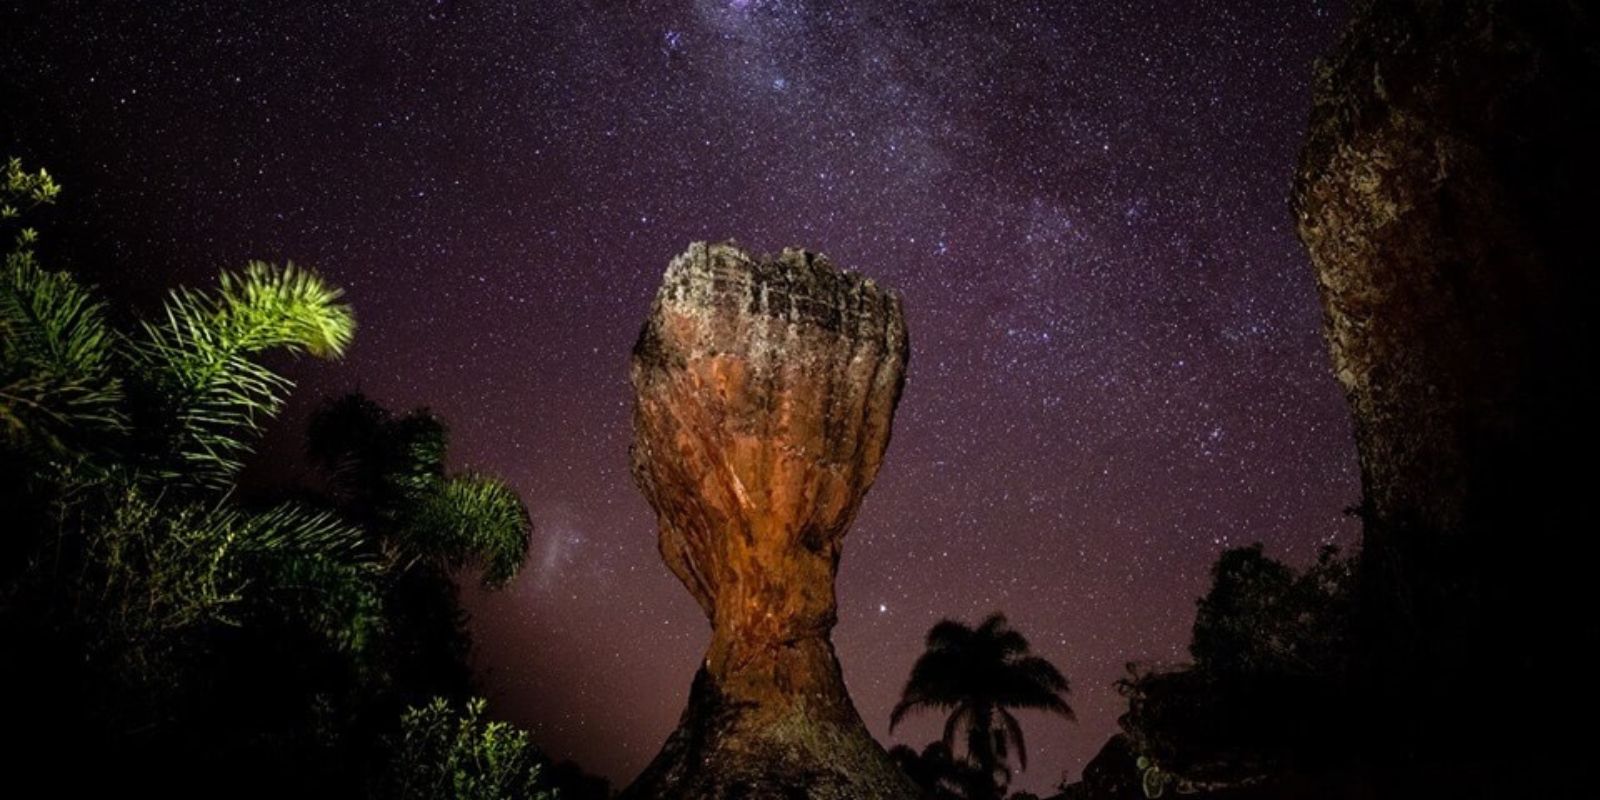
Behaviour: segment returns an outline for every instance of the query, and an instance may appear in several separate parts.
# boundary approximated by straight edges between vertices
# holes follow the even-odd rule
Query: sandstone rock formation
[[[637,483],[659,517],[659,553],[711,619],[712,639],[679,726],[624,798],[798,798],[866,800],[915,798],[917,793],[866,730],[849,698],[829,636],[836,619],[834,583],[842,541],[883,459],[909,353],[900,298],[872,281],[840,270],[818,254],[788,248],[778,257],[753,258],[730,244],[695,244],[671,262],[634,350],[631,377],[636,396],[632,468]]]
[[[1316,267],[1334,366],[1353,410],[1365,496],[1364,621],[1370,651],[1375,734],[1387,734],[1390,754],[1405,757],[1441,750],[1520,758],[1535,750],[1553,758],[1564,740],[1547,734],[1562,718],[1583,719],[1596,708],[1593,680],[1561,681],[1556,663],[1597,643],[1589,586],[1596,550],[1588,493],[1596,440],[1593,331],[1600,264],[1593,233],[1600,204],[1600,64],[1595,8],[1557,0],[1416,0],[1358,3],[1349,33],[1319,68],[1310,131],[1293,191],[1299,231]]]

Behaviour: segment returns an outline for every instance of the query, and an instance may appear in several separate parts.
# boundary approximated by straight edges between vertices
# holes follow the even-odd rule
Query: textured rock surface
[[[1593,680],[1560,681],[1560,699],[1531,694],[1554,681],[1552,659],[1582,651],[1597,640],[1589,579],[1596,552],[1588,487],[1595,447],[1594,328],[1598,256],[1592,236],[1600,203],[1600,69],[1594,9],[1576,2],[1513,0],[1417,0],[1358,4],[1349,33],[1319,69],[1310,132],[1294,187],[1299,230],[1316,266],[1334,366],[1354,413],[1366,503],[1364,618],[1371,649],[1376,733],[1386,733],[1391,754],[1483,750],[1500,757],[1559,750],[1563,742],[1528,732],[1594,710]]]
[[[693,595],[712,622],[712,641],[678,728],[624,798],[913,798],[917,793],[868,733],[848,697],[829,636],[836,619],[834,581],[844,536],[882,463],[909,353],[900,299],[867,279],[839,270],[820,255],[789,248],[776,258],[753,258],[730,244],[696,244],[671,262],[634,351],[631,376],[636,396],[632,466],[636,481],[659,517],[659,550],[666,563]]]

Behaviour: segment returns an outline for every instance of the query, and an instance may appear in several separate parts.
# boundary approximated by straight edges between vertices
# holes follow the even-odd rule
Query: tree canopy
[[[925,651],[915,663],[900,700],[891,712],[891,730],[910,714],[928,709],[947,714],[942,743],[944,751],[975,768],[984,781],[961,780],[967,799],[1002,796],[1012,774],[1011,762],[1026,770],[1027,758],[1022,726],[1013,712],[1019,710],[1043,711],[1072,719],[1074,714],[1065,699],[1070,687],[1067,680],[1048,660],[1032,654],[1030,644],[1024,636],[1010,627],[1004,615],[995,613],[973,628],[950,618],[935,624],[927,634]]]
[[[334,401],[312,432],[312,459],[330,471],[331,492],[302,488],[270,502],[240,489],[240,472],[294,387],[264,359],[288,354],[335,361],[352,342],[356,320],[340,289],[311,269],[256,261],[221,272],[211,288],[176,287],[153,316],[115,307],[69,271],[48,269],[36,255],[37,232],[21,225],[27,211],[56,200],[61,190],[44,170],[29,172],[13,158],[0,185],[0,228],[13,240],[0,279],[0,503],[10,518],[0,545],[0,636],[20,659],[0,658],[0,676],[19,694],[12,721],[29,735],[11,747],[20,764],[47,765],[89,758],[95,769],[57,769],[57,786],[70,794],[98,789],[97,779],[114,775],[120,788],[172,796],[211,795],[220,779],[247,796],[389,796],[398,769],[413,777],[434,770],[478,798],[548,797],[530,789],[541,758],[520,731],[483,719],[485,706],[471,696],[467,635],[453,580],[455,571],[479,564],[486,585],[501,587],[517,576],[532,533],[526,507],[511,486],[488,475],[444,472],[445,427],[425,411],[398,417],[362,397]],[[333,429],[354,416],[367,428]]]

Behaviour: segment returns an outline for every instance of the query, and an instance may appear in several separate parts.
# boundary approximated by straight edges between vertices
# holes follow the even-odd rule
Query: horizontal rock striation
[[[659,549],[664,561],[700,604],[712,624],[712,640],[678,728],[624,797],[635,798],[914,798],[916,791],[867,732],[847,693],[829,636],[836,619],[834,584],[843,539],[884,458],[909,352],[903,313],[897,295],[810,252],[788,248],[776,257],[754,258],[731,244],[695,244],[671,262],[634,350],[630,374],[636,397],[631,462],[636,482],[659,517]]]

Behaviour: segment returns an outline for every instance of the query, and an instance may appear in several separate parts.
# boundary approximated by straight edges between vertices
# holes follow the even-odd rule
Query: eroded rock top
[[[689,354],[708,355],[736,352],[752,359],[752,367],[769,367],[780,358],[802,355],[779,350],[797,336],[827,334],[882,343],[905,359],[906,333],[899,296],[866,277],[838,268],[825,255],[797,248],[786,248],[776,256],[753,257],[731,242],[715,243],[696,242],[669,263],[651,313],[634,352],[635,361],[657,367],[678,364]],[[667,318],[695,321],[694,331],[676,330],[669,340],[659,324]]]
[[[660,517],[662,555],[718,626],[757,627],[743,632],[744,641],[832,627],[832,582],[838,547],[882,461],[903,382],[908,345],[900,298],[868,278],[840,269],[818,254],[790,247],[776,256],[753,257],[733,244],[696,243],[671,262],[634,351],[632,377],[636,397],[632,465],[637,483]]]

